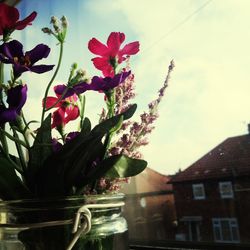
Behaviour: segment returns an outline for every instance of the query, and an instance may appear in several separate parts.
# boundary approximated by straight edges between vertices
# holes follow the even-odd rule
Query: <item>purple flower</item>
[[[52,147],[54,152],[56,152],[60,151],[61,147],[62,149],[62,144],[55,138],[53,138],[52,141]]]
[[[66,137],[66,141],[65,142],[67,143],[76,137],[81,133],[77,131],[76,132],[72,132],[68,133]]]
[[[62,95],[64,91],[65,92],[64,97],[65,98],[70,96],[74,94],[78,94],[78,95],[87,91],[87,90],[100,91],[104,92],[114,88],[125,81],[126,78],[130,75],[131,71],[127,71],[129,72],[123,72],[114,76],[115,77],[106,77],[104,78],[96,76],[93,77],[91,83],[81,82],[71,87],[70,86],[66,92],[67,85],[57,85],[57,89],[55,91],[57,95]]]
[[[49,71],[53,69],[54,65],[34,65],[36,62],[48,56],[50,52],[50,48],[46,45],[42,44],[37,45],[36,47],[31,50],[24,53],[23,52],[23,45],[19,42],[15,40],[5,43],[0,46],[0,61],[4,63],[11,64],[13,64],[13,70],[15,78],[17,78],[24,72],[29,71],[37,73],[43,73]]]
[[[56,152],[60,151],[63,146],[56,138],[53,138],[52,141],[52,147],[54,152]],[[71,132],[67,134],[65,141],[65,143],[67,143],[73,139],[81,133],[79,132],[75,131],[77,132]]]
[[[27,85],[21,86],[23,85],[19,85],[15,87],[8,90],[7,93],[7,102],[9,105],[9,107],[7,109],[2,103],[0,106],[0,125],[1,125],[7,122],[11,122],[15,121],[18,115],[20,115],[21,110],[25,103],[27,98]]]

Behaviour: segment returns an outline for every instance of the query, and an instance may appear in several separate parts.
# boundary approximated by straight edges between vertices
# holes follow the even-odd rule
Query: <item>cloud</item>
[[[249,63],[250,59],[249,54],[250,35],[249,12],[250,2],[246,0],[241,0],[240,3],[234,0],[209,1],[201,0],[156,0],[152,1],[140,0],[104,0],[102,1],[81,1],[79,5],[79,13],[75,14],[77,20],[80,24],[74,26],[74,22],[70,25],[74,27],[67,45],[70,51],[66,52],[67,64],[79,58],[84,64],[93,56],[85,52],[87,41],[94,36],[104,42],[110,31],[125,31],[128,41],[139,40],[141,45],[140,54],[131,58],[131,65],[136,77],[136,85],[138,108],[138,114],[147,108],[147,104],[157,96],[157,92],[161,87],[165,78],[170,60],[174,58],[176,65],[166,95],[160,106],[160,116],[156,124],[156,128],[150,137],[150,144],[143,149],[145,159],[149,161],[149,166],[165,174],[172,173],[180,168],[184,169],[226,138],[246,133],[246,124],[249,120],[250,99],[248,95],[250,91]],[[31,119],[37,116],[38,99],[41,100],[41,76],[34,76],[32,85],[34,97],[29,99],[29,114]],[[95,93],[87,93],[87,115],[96,121],[102,107],[102,96]],[[31,41],[33,46],[36,36],[30,26],[26,41]],[[66,66],[64,65],[60,79],[65,78]],[[75,47],[70,50],[70,42],[75,42]],[[58,57],[56,53],[52,55],[53,62]],[[82,32],[85,36],[79,36]]]
[[[135,60],[136,68],[137,92],[144,97],[138,97],[138,101],[147,100],[153,98],[155,90],[159,88],[164,78],[169,60],[175,58],[176,66],[166,97],[160,107],[161,115],[151,138],[151,144],[143,150],[146,158],[149,162],[151,167],[165,173],[172,172],[180,167],[184,168],[208,151],[227,137],[235,136],[246,132],[244,121],[248,122],[250,99],[248,95],[250,89],[248,69],[249,59],[248,50],[250,39],[248,20],[249,16],[247,11],[250,6],[249,1],[241,1],[240,4],[234,1],[212,1],[185,22],[181,22],[201,6],[205,1],[140,1],[133,2],[120,0],[115,6],[127,19],[141,43],[142,47],[141,55]]]

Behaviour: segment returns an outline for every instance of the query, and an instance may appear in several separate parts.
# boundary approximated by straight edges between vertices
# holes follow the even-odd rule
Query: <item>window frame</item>
[[[200,183],[196,184],[192,184],[193,196],[194,200],[204,200],[206,199],[205,188],[203,183]],[[201,188],[202,190],[203,195],[199,196],[198,197],[195,193],[195,189],[197,188]]]
[[[229,199],[234,198],[234,194],[232,182],[230,181],[222,181],[224,182],[219,182],[219,187],[220,197],[223,199]],[[232,193],[228,194],[223,193],[223,185],[227,185],[230,184],[230,188],[231,192]]]
[[[233,217],[231,218],[212,218],[212,224],[213,228],[214,240],[215,242],[224,243],[240,243],[240,239],[239,228],[237,218]],[[228,222],[228,224],[230,232],[230,236],[231,240],[224,240],[223,238],[222,225],[221,223],[223,222]],[[236,229],[237,239],[233,239],[233,229]],[[219,239],[217,238],[216,237],[216,230],[220,230],[218,231],[217,231],[219,234]]]

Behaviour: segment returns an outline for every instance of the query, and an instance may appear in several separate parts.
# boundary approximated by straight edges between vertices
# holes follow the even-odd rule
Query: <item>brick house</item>
[[[138,241],[145,242],[150,240],[154,241],[170,239],[174,239],[176,226],[176,220],[173,197],[172,185],[166,183],[170,180],[168,176],[159,173],[147,167],[142,173],[132,178],[130,184],[125,186],[122,191],[126,194],[126,199],[124,211],[124,215],[127,219],[129,230],[129,237],[130,241]]]
[[[228,138],[186,169],[172,177],[171,181],[173,188],[178,226],[177,232],[175,236],[176,240],[204,241],[228,243],[245,243],[250,241],[250,146],[250,134]]]

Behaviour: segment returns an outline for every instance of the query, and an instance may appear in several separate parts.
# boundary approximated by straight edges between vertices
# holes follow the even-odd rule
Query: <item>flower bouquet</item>
[[[56,84],[56,77],[61,65],[68,26],[67,18],[63,16],[60,20],[55,17],[51,18],[51,28],[42,28],[43,32],[55,38],[60,49],[58,62],[57,66],[40,64],[38,61],[49,56],[50,48],[44,44],[39,44],[31,50],[24,52],[23,45],[18,41],[11,38],[12,33],[17,30],[22,30],[32,23],[37,15],[35,11],[23,20],[19,20],[19,11],[14,7],[0,3],[0,33],[2,40],[0,47],[0,198],[8,204],[15,204],[15,208],[22,208],[26,204],[25,208],[33,208],[28,213],[21,215],[17,212],[12,213],[17,217],[16,222],[25,225],[36,225],[40,223],[63,219],[65,223],[60,229],[54,225],[48,228],[27,228],[18,233],[18,237],[23,243],[27,249],[65,249],[73,237],[70,232],[72,225],[67,221],[75,215],[76,211],[44,209],[49,204],[57,207],[58,200],[65,207],[79,207],[79,199],[71,199],[78,196],[82,202],[92,195],[111,194],[118,191],[121,182],[127,181],[129,177],[139,174],[145,169],[147,162],[143,160],[138,148],[148,143],[145,136],[153,130],[152,122],[158,117],[157,109],[168,83],[169,75],[175,65],[171,62],[166,80],[158,95],[157,99],[149,104],[149,112],[141,114],[141,122],[133,122],[129,120],[135,113],[137,106],[129,102],[134,96],[134,75],[131,71],[129,63],[130,56],[139,53],[139,42],[129,43],[122,47],[125,37],[124,33],[112,32],[107,39],[107,44],[103,44],[94,37],[88,42],[88,50],[98,56],[92,59],[95,68],[102,72],[102,76],[88,77],[85,71],[77,69],[77,64],[73,63],[64,83]],[[38,121],[27,121],[22,109],[26,102],[29,85],[21,79],[23,74],[31,73],[40,74],[53,70],[51,79],[47,85],[41,105],[42,113],[39,127],[32,128]],[[97,125],[92,126],[90,121],[85,115],[85,95],[89,91],[96,91],[97,95],[103,95],[105,107],[102,111]],[[73,249],[105,249],[96,247],[104,245],[103,241],[93,240],[93,246],[83,238],[81,246]],[[75,131],[67,131],[67,123],[78,119],[78,127]],[[26,201],[33,201],[43,210],[38,212]],[[14,143],[16,150],[10,153],[9,143]],[[6,71],[5,65],[10,65],[10,74]],[[8,202],[13,200],[21,200],[20,204]],[[54,95],[49,94],[53,86]]]

